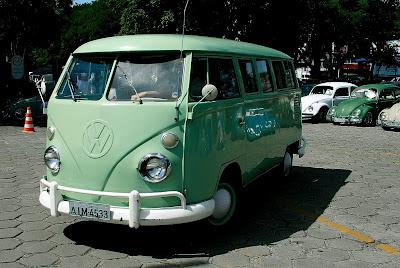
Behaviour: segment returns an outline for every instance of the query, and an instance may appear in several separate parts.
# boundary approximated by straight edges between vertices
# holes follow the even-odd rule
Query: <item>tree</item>
[[[71,52],[84,43],[92,40],[117,34],[120,28],[119,24],[120,18],[120,12],[126,7],[121,4],[125,1],[118,1],[102,0],[98,0],[91,3],[74,6],[70,15],[66,18],[61,39],[61,51],[60,53],[61,57],[66,58]]]
[[[31,52],[35,50],[42,56],[40,58],[45,61],[43,55],[49,52],[57,50],[57,41],[59,38],[59,31],[63,16],[68,13],[72,4],[72,0],[44,0],[40,1],[30,0],[16,0],[12,1],[0,0],[0,71],[2,74],[0,77],[0,88],[10,88],[4,92],[10,96],[15,96],[24,91],[25,84],[21,81],[11,81],[10,66],[8,62],[2,61],[7,57],[9,58],[16,54],[22,55],[24,58],[25,69],[28,70],[36,65],[34,54],[36,54]]]

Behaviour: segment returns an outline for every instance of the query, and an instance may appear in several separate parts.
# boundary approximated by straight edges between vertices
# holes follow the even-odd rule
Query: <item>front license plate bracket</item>
[[[69,214],[73,216],[88,218],[95,219],[107,220],[111,220],[111,214],[110,207],[109,205],[94,203],[83,202],[77,201],[69,201]]]

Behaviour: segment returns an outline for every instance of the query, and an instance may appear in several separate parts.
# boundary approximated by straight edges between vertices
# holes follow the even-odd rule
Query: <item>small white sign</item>
[[[24,74],[24,66],[23,57],[22,57],[19,55],[14,55],[11,60],[11,69],[12,77],[15,79],[22,79]]]

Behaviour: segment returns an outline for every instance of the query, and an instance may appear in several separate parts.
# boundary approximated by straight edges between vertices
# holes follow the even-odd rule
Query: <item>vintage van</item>
[[[279,167],[284,176],[289,176],[292,164],[293,154],[304,155],[299,91],[291,58],[285,54],[269,48],[247,43],[207,37],[172,35],[137,35],[105,38],[89,42],[76,49],[69,58],[48,104],[47,147],[44,154],[47,173],[40,181],[40,204],[49,209],[52,216],[63,214],[124,223],[135,228],[144,225],[163,225],[184,223],[207,218],[212,224],[221,225],[229,221],[236,211],[240,189],[273,168]]]

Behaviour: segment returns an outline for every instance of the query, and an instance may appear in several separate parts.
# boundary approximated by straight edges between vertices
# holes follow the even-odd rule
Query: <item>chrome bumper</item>
[[[40,193],[39,200],[42,205],[50,210],[51,216],[57,216],[61,213],[65,214],[69,214],[69,201],[64,201],[59,191],[85,194],[99,196],[124,197],[128,199],[129,203],[128,207],[109,206],[112,214],[111,219],[117,221],[123,221],[128,223],[130,228],[137,228],[142,225],[144,226],[157,225],[167,225],[185,223],[195,221],[209,217],[213,213],[216,202],[212,199],[199,203],[191,205],[186,205],[186,199],[182,193],[175,191],[148,193],[140,193],[134,189],[128,193],[93,191],[62,186],[54,181],[50,182],[43,178],[40,181]],[[146,198],[154,198],[157,197],[175,197],[179,198],[181,203],[179,207],[155,208],[148,209],[146,208],[141,208],[140,203],[141,199]]]
[[[358,118],[348,117],[332,117],[332,122],[336,123],[351,124],[358,124],[362,123],[362,119]]]
[[[395,128],[400,128],[400,121],[388,120],[380,120],[380,125],[384,127]]]
[[[311,119],[314,117],[312,116],[316,116],[314,114],[304,113],[302,113],[302,117],[303,121],[305,119]]]

